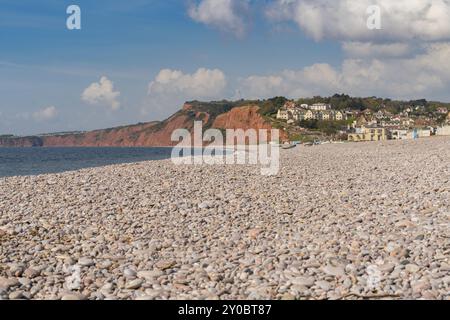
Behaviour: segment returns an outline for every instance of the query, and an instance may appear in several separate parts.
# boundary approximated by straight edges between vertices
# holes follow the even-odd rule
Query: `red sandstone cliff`
[[[188,129],[192,132],[194,121],[202,121],[205,129],[209,128],[228,129],[272,129],[271,125],[258,113],[259,107],[254,105],[214,109],[213,107],[203,108],[189,104],[185,104],[183,108],[165,121],[159,122],[153,122],[80,133],[47,135],[38,137],[18,138],[8,138],[0,139],[0,146],[36,146],[59,147],[65,146],[86,147],[95,147],[118,146],[116,147],[173,146],[179,142],[171,142],[172,132],[177,129]]]
[[[213,124],[213,128],[232,129],[266,129],[270,130],[272,128],[271,124],[264,120],[258,112],[260,107],[256,106],[244,106],[242,107],[237,107],[226,113],[217,116]]]
[[[267,130],[267,141],[270,141],[271,137],[270,130],[273,129],[271,124],[262,117],[259,113],[259,107],[254,105],[249,106],[237,107],[226,113],[217,116],[212,126],[213,128],[224,129],[241,129],[245,130],[252,129],[260,130],[263,129]],[[284,132],[280,132],[280,138],[282,141],[285,137]]]

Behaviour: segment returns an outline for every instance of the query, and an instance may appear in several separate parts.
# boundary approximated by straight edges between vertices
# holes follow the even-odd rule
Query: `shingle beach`
[[[281,150],[281,170],[277,176],[261,176],[259,167],[249,165],[207,166],[175,165],[169,160],[110,166],[57,174],[0,179],[0,299],[361,299],[450,299],[450,138],[432,138],[420,140],[335,144]]]

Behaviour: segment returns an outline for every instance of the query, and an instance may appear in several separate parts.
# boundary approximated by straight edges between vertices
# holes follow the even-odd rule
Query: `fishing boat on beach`
[[[287,142],[285,143],[281,146],[283,150],[284,149],[292,149],[296,147],[296,144],[292,144],[292,143]]]

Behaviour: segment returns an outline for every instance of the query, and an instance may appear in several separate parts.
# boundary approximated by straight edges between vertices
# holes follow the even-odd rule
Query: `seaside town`
[[[298,142],[308,136],[327,135],[332,141],[339,140],[354,142],[415,139],[436,136],[450,136],[450,112],[446,107],[440,106],[431,111],[424,105],[407,105],[397,113],[388,110],[384,104],[377,107],[378,112],[371,109],[359,110],[338,110],[331,104],[327,103],[301,104],[289,99],[278,111],[275,116],[277,121],[282,122],[281,129],[297,132],[297,137],[304,136]],[[316,124],[323,123],[322,130]]]

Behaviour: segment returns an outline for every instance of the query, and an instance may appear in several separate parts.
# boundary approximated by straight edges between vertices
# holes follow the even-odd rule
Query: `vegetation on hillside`
[[[284,105],[288,100],[284,97],[276,97],[266,100],[258,101],[258,104],[260,108],[260,114],[264,115],[265,116],[273,116],[277,114],[278,110],[284,106]]]
[[[259,101],[249,100],[242,100],[232,101],[224,100],[220,101],[204,102],[194,100],[196,101],[190,101],[186,103],[192,106],[194,111],[207,113],[214,118],[221,114],[228,112],[232,109],[238,107],[253,104],[259,105]]]
[[[425,107],[423,112],[428,113],[435,112],[438,107],[442,107],[447,108],[450,112],[450,103],[444,103],[432,101],[427,101],[426,99],[422,99],[406,101],[394,100],[386,98],[370,97],[363,98],[359,97],[351,97],[345,94],[336,94],[330,97],[324,97],[318,96],[311,98],[302,98],[297,100],[297,103],[304,104],[312,104],[322,102],[331,104],[335,109],[342,110],[348,109],[351,110],[364,110],[369,109],[375,112],[383,108],[392,113],[398,113],[407,108],[413,106],[421,106]]]
[[[316,130],[326,134],[330,136],[333,135],[337,134],[342,128],[347,126],[347,125],[352,123],[353,119],[349,119],[351,120],[335,121],[330,121],[310,120],[306,120],[298,121],[297,125],[303,128],[305,128],[311,130]]]
[[[327,103],[332,105],[334,109],[341,110],[357,110],[362,111],[368,109],[374,112],[384,109],[392,113],[396,114],[409,107],[418,106],[423,106],[424,110],[412,110],[419,115],[426,115],[434,113],[440,107],[447,108],[450,112],[450,103],[445,103],[433,101],[429,101],[422,99],[406,101],[394,100],[386,98],[370,97],[354,97],[344,94],[336,94],[329,97],[316,96],[311,98],[302,98],[295,100],[299,104]],[[284,97],[275,97],[270,99],[258,100],[247,100],[229,101],[227,100],[208,102],[193,101],[188,103],[194,106],[195,110],[209,113],[213,117],[223,113],[227,112],[236,107],[253,104],[260,106],[260,114],[264,116],[274,116],[278,111],[289,100]]]

